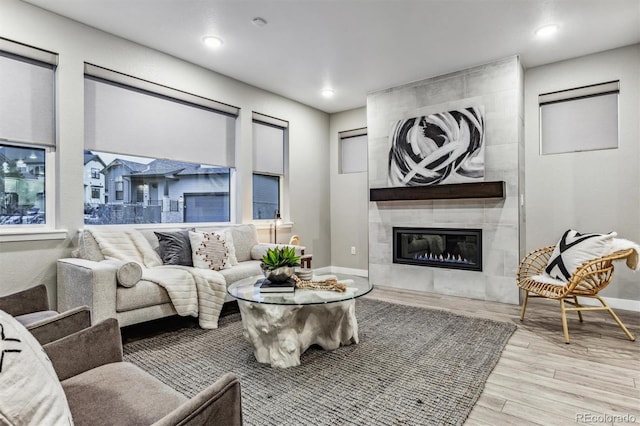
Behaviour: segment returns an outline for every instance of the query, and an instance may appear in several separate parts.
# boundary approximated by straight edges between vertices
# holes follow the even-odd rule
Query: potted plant
[[[279,282],[285,281],[292,276],[294,272],[293,267],[300,265],[300,257],[295,254],[295,247],[286,247],[278,248],[268,249],[262,259],[262,266],[266,276],[270,281]]]

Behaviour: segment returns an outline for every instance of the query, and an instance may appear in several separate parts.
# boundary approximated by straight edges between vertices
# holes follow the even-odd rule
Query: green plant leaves
[[[266,269],[271,270],[284,266],[294,267],[295,266],[299,266],[300,256],[295,255],[295,248],[286,246],[285,247],[268,249],[261,260]]]

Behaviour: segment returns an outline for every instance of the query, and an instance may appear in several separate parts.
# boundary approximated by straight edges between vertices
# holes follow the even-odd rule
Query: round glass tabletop
[[[300,288],[296,288],[293,292],[284,292],[266,293],[261,291],[259,286],[264,277],[259,275],[237,281],[233,283],[227,288],[227,292],[236,299],[248,302],[265,304],[286,305],[303,305],[322,304],[340,302],[350,300],[364,295],[370,292],[372,288],[367,278],[353,276],[348,279],[342,279],[333,275],[322,275],[313,277],[314,280],[322,280],[332,278],[337,278],[339,282],[346,285],[346,292]]]

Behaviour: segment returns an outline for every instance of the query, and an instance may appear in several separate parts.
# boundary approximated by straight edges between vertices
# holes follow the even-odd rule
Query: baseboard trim
[[[353,275],[363,277],[368,277],[368,270],[364,269],[346,268],[344,267],[330,266],[314,269],[314,273],[318,275],[327,274],[338,274]]]
[[[616,309],[638,312],[640,312],[640,301],[635,300],[603,297],[603,298],[611,308]],[[585,297],[579,297],[578,300],[581,305],[592,306],[602,306],[598,300],[593,298]]]
[[[314,273],[318,275],[329,274],[340,274],[353,275],[363,277],[368,277],[368,270],[333,266],[325,267],[314,269]],[[608,303],[610,308],[636,312],[640,312],[640,301],[637,300],[603,297],[604,300]],[[595,299],[586,297],[580,297],[579,300],[580,304],[588,306],[601,306],[600,302]]]

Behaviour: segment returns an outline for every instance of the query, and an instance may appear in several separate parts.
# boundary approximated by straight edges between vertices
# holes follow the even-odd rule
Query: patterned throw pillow
[[[574,230],[567,230],[554,248],[545,270],[546,273],[553,278],[561,280],[566,282],[581,265],[586,262],[606,255],[611,252],[611,246],[613,239],[617,234],[613,232],[609,234],[581,234]]]
[[[193,266],[192,255],[192,250],[188,231],[178,231],[174,232],[154,232],[159,242],[159,251],[164,265],[174,265]]]
[[[73,421],[65,394],[52,364],[42,347],[29,331],[13,317],[0,309],[0,424],[21,425],[72,425]]]
[[[197,268],[214,270],[218,271],[222,269],[228,269],[232,267],[229,259],[229,250],[226,243],[219,234],[215,233],[201,232],[195,232],[189,231],[189,237],[192,249],[193,266]]]

